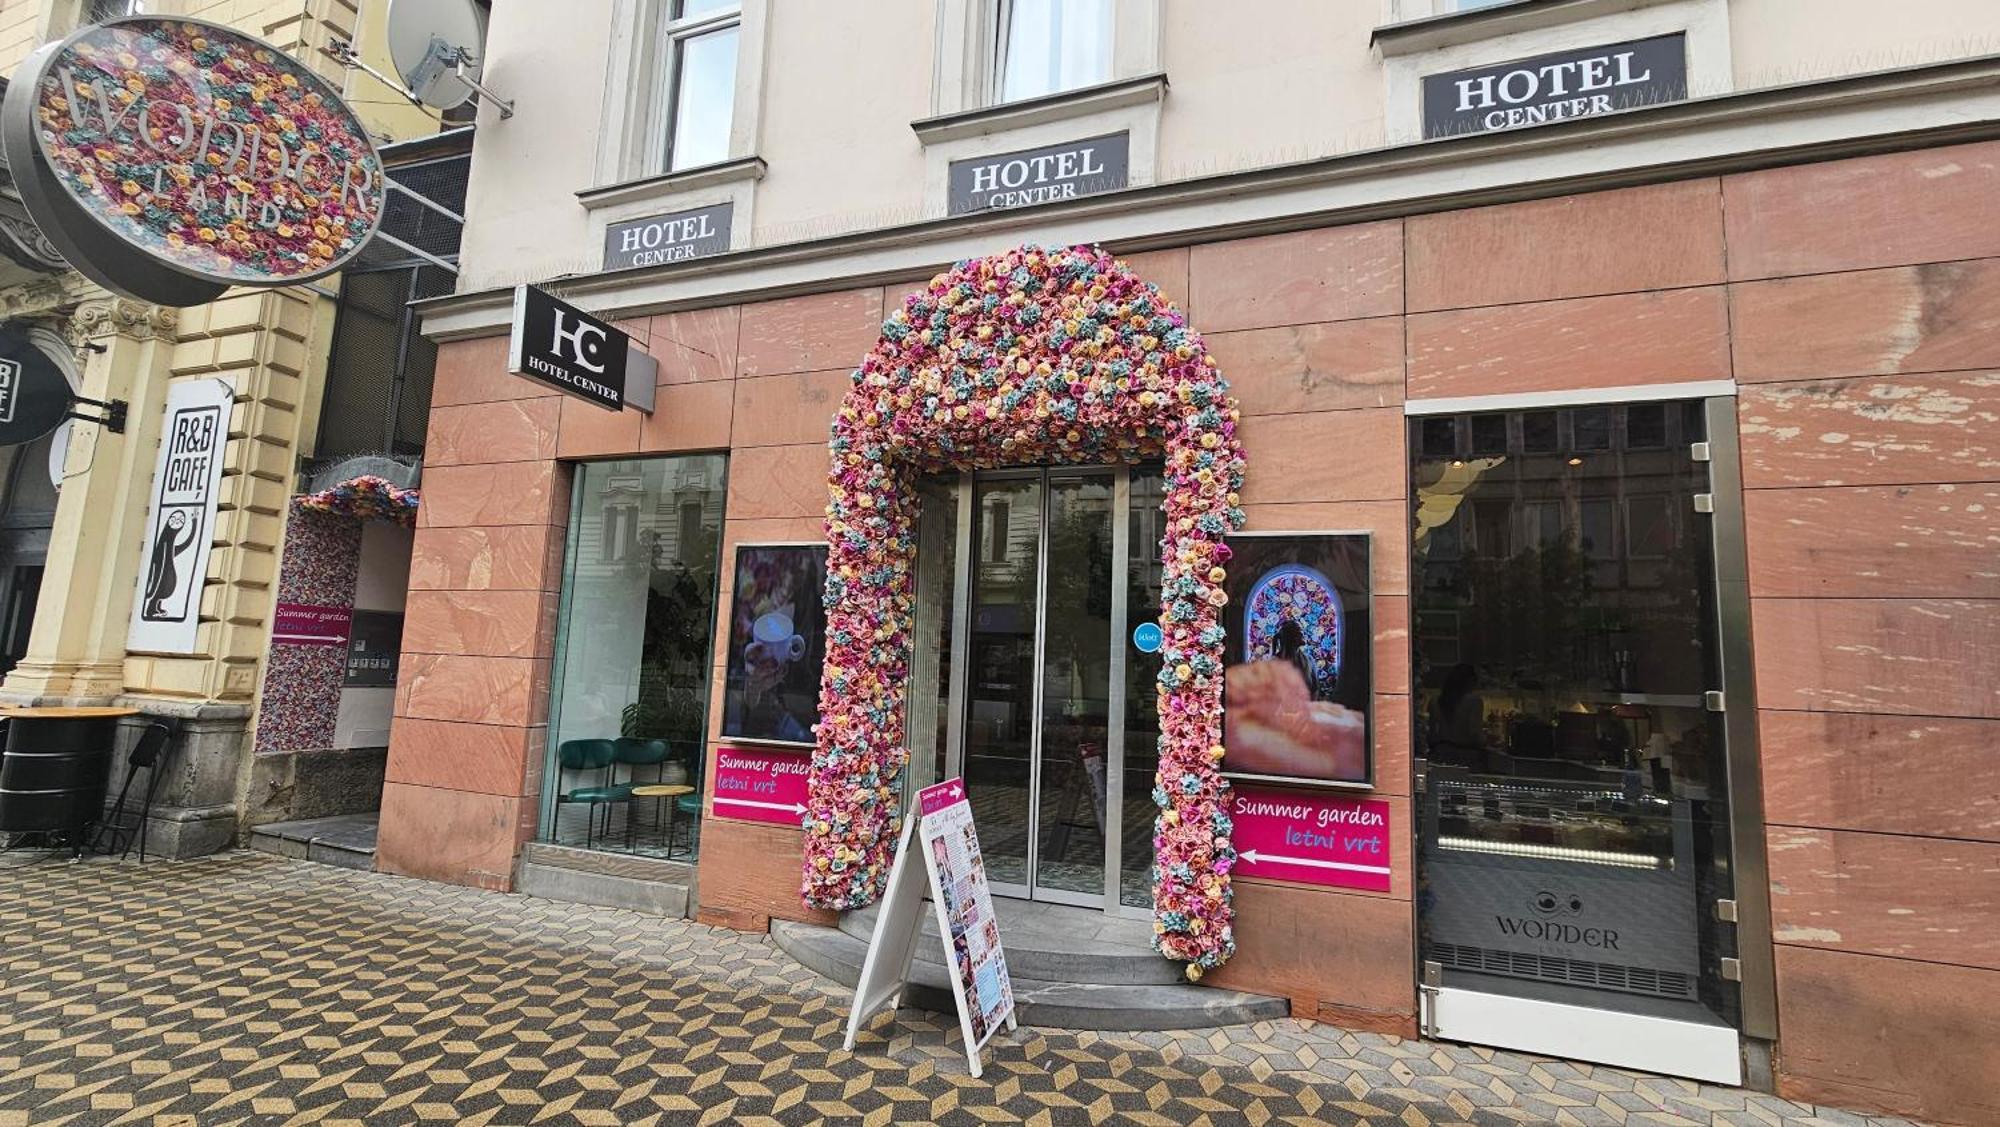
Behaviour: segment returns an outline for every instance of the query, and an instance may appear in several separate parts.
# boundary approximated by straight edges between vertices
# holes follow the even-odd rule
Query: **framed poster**
[[[1222,769],[1225,776],[1274,782],[1364,789],[1373,786],[1370,711],[1372,707],[1370,541],[1367,532],[1241,534],[1232,537],[1225,617],[1226,640]]]
[[[813,744],[825,647],[824,591],[827,550],[824,543],[805,544],[741,544],[736,547],[723,704],[722,735],[735,740],[808,746]]]

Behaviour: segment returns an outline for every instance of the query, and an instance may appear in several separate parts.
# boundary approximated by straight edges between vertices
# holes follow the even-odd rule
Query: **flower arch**
[[[1220,761],[1225,535],[1243,523],[1238,498],[1243,468],[1235,402],[1201,340],[1159,290],[1099,248],[1024,248],[958,263],[888,317],[831,426],[826,603],[828,641],[807,813],[803,897],[812,906],[841,910],[865,906],[880,896],[898,829],[894,783],[907,758],[903,722],[912,630],[917,474],[1038,463],[1116,463],[1164,456],[1167,471],[1160,756],[1156,787],[1155,945],[1167,957],[1187,962],[1190,979],[1224,962],[1234,951],[1229,871],[1235,860]]]

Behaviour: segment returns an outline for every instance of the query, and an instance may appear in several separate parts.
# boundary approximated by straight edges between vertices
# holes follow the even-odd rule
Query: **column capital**
[[[113,295],[108,295],[81,302],[69,318],[66,334],[71,343],[79,347],[85,342],[112,335],[126,336],[138,340],[171,337],[178,324],[179,311],[175,308],[148,304]]]

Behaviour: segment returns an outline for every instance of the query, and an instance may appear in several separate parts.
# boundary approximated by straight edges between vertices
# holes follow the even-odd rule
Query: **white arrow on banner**
[[[801,815],[807,810],[803,804],[797,803],[789,804],[765,802],[717,796],[713,801],[717,804],[731,804],[750,807],[788,812]]]
[[[1371,866],[1304,858],[1259,853],[1253,849],[1240,854],[1241,860],[1254,864],[1261,862],[1280,863],[1344,871],[1382,875],[1391,874],[1391,869],[1386,866]]]

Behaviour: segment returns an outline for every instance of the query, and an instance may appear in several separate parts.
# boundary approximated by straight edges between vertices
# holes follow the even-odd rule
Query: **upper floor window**
[[[742,10],[741,0],[672,0],[671,18],[662,24],[663,45],[659,57],[667,61],[662,102],[665,113],[665,171],[672,171],[725,161],[729,155]]]
[[[1112,76],[1113,0],[1005,0],[1000,4],[998,46],[1001,102],[1010,102],[1107,82]]]

